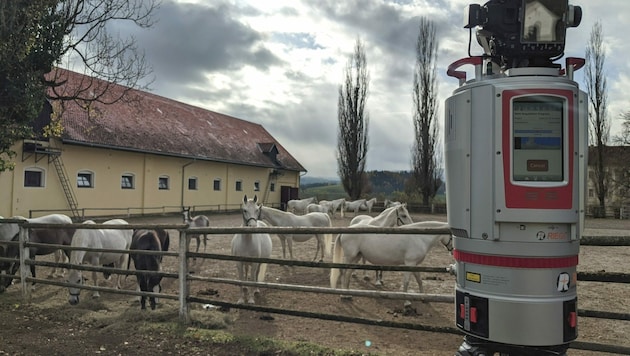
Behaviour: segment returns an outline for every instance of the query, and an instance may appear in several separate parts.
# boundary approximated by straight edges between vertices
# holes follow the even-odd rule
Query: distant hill
[[[400,172],[386,171],[369,171],[367,173],[370,184],[370,196],[374,196],[391,197],[396,192],[400,193],[405,191],[405,183],[412,173],[405,171]],[[300,187],[300,196],[305,197],[316,196],[320,199],[330,200],[345,197],[347,196],[341,184],[339,179],[328,178],[302,177]]]
[[[300,178],[300,185],[303,186],[307,186],[315,184],[322,184],[320,183],[329,184],[339,184],[340,182],[339,178],[338,178],[315,177],[305,176]]]

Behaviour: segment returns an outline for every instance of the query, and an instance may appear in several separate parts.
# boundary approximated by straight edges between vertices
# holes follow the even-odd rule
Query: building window
[[[197,190],[198,188],[197,182],[198,182],[196,177],[192,177],[188,179],[188,189],[191,190]]]
[[[44,185],[44,175],[42,170],[31,168],[33,169],[28,169],[24,171],[24,187],[43,187]]]
[[[594,196],[594,190],[592,189],[588,189],[588,194],[590,198],[593,198]]]
[[[255,181],[254,184],[254,191],[260,191],[260,183],[259,181]]]
[[[242,181],[238,180],[237,182],[236,180],[235,186],[235,190],[238,191],[242,191]]]
[[[270,190],[271,192],[275,192],[275,183],[270,183]]]
[[[213,182],[213,187],[214,191],[220,191],[221,189],[221,180],[219,179],[215,179]]]
[[[93,173],[84,171],[78,173],[77,178],[77,187],[80,188],[94,188],[93,179],[94,178]]]
[[[166,176],[160,176],[158,182],[158,186],[159,190],[168,190],[169,188],[169,178]]]
[[[134,176],[130,174],[123,174],[121,177],[121,188],[124,189],[134,189]]]

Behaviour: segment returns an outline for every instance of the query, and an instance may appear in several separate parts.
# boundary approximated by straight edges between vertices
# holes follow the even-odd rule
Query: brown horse
[[[75,230],[74,228],[30,228],[28,232],[28,241],[34,243],[70,246]],[[5,262],[0,265],[0,270],[7,274],[0,275],[0,292],[3,292],[12,282],[13,276],[17,271],[20,265],[18,261],[13,262]],[[24,219],[27,223],[42,224],[72,224],[71,218],[62,214],[52,214],[36,218],[27,219],[20,217],[15,217],[12,219]],[[19,237],[19,226],[16,222],[15,223],[0,224],[0,232],[9,235],[0,237],[0,240],[7,240],[18,241]],[[45,255],[53,253],[59,249],[58,247],[49,247],[31,246],[29,249],[29,259],[34,260],[37,255]],[[11,245],[6,248],[4,257],[16,259],[20,255],[19,247],[15,245]],[[35,279],[35,265],[31,265],[31,274]],[[64,250],[64,252],[69,258],[69,251]]]
[[[131,251],[130,256],[134,263],[135,269],[138,271],[136,275],[137,280],[140,290],[144,292],[160,292],[161,288],[160,284],[162,276],[144,273],[141,271],[160,271],[161,267],[162,256],[157,254],[143,254],[133,253],[133,250],[159,251],[167,251],[169,246],[169,233],[162,229],[141,229],[134,231],[130,248]],[[156,298],[151,296],[149,299],[150,306],[153,311],[156,307]],[[146,296],[143,295],[140,300],[142,310],[146,309]]]

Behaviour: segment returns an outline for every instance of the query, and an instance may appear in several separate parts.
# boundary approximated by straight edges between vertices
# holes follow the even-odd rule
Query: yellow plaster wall
[[[261,202],[269,185],[271,169],[241,165],[196,160],[143,153],[74,145],[63,145],[53,142],[54,146],[62,149],[61,158],[80,209],[84,209],[84,215],[91,216],[170,212],[179,211],[181,206],[195,206],[196,210],[238,209],[245,193],[249,198],[257,194]],[[69,207],[54,166],[46,156],[40,156],[36,162],[35,154],[22,160],[21,142],[14,147],[17,153],[15,170],[0,173],[0,215],[7,217],[16,215],[29,216],[29,210],[46,210],[32,215],[38,216],[57,211],[70,215]],[[268,192],[264,202],[269,205],[279,206],[282,185],[297,186],[299,182],[299,172],[281,171],[279,175],[273,175],[271,179],[275,182],[275,192]],[[24,169],[33,167],[43,170],[45,183],[44,187],[24,187]],[[77,176],[80,171],[93,173],[93,188],[77,188]],[[121,189],[121,178],[124,173],[134,175],[134,189]],[[158,189],[159,176],[169,177],[169,189],[163,190]],[[189,177],[197,177],[197,190],[188,189]],[[213,190],[214,179],[221,179],[221,190]],[[236,191],[236,180],[242,181],[242,191]],[[259,181],[260,191],[254,191],[254,181]]]

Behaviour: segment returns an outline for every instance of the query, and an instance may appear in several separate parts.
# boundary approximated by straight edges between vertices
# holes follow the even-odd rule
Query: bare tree
[[[438,43],[436,39],[436,31],[434,23],[423,16],[420,20],[419,31],[416,46],[416,60],[413,79],[413,95],[414,114],[413,121],[415,132],[415,139],[412,150],[412,167],[415,189],[421,193],[423,205],[427,206],[435,196],[442,183],[442,176],[441,157],[439,153],[439,127],[437,121],[437,78],[436,70]]]
[[[621,132],[612,139],[617,144],[626,146],[630,145],[630,111],[628,111],[622,114],[621,114],[619,118],[622,122]]]
[[[622,120],[621,131],[613,137],[613,142],[621,146],[619,152],[620,157],[615,157],[621,162],[626,162],[630,161],[630,135],[630,110],[620,115],[619,119]],[[628,199],[630,198],[630,165],[624,164],[617,167],[618,170],[613,181],[613,183],[616,189],[621,203],[629,203]]]
[[[587,93],[590,101],[589,110],[589,137],[590,145],[594,146],[595,152],[593,181],[599,202],[599,206],[593,214],[597,217],[606,217],[606,199],[610,186],[610,178],[607,170],[605,150],[609,140],[610,126],[609,120],[607,117],[607,82],[604,71],[604,66],[606,55],[603,43],[602,24],[598,21],[593,26],[585,55],[587,63],[585,77],[587,89]]]
[[[140,83],[151,71],[133,38],[121,38],[110,34],[111,25],[130,23],[143,28],[150,27],[153,23],[151,17],[157,5],[156,0],[41,0],[37,1],[0,1],[0,53],[0,152],[0,172],[12,168],[10,160],[16,154],[10,148],[17,140],[34,136],[31,124],[42,108],[46,98],[59,101],[78,100],[85,106],[94,101],[111,103],[124,98],[126,91],[116,98],[106,94],[111,85],[121,84],[131,89],[145,88]],[[108,83],[87,79],[79,85],[58,90],[68,78],[57,67],[64,59],[89,76],[103,79]]]
[[[356,42],[353,55],[349,60],[344,71],[344,83],[339,86],[338,111],[338,173],[344,189],[351,199],[359,199],[367,183],[365,172],[366,159],[368,148],[368,135],[369,117],[365,110],[365,106],[368,93],[369,79],[369,73],[367,67],[367,61],[364,46],[359,37]]]

